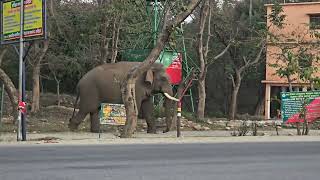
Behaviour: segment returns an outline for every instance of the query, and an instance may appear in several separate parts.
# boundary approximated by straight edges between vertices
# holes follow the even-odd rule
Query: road
[[[204,179],[211,180],[268,180],[272,179],[279,180],[306,180],[319,179],[320,173],[320,142],[282,142],[280,143],[227,143],[197,144],[125,145],[66,146],[58,145],[50,145],[46,146],[40,145],[0,146],[0,180],[112,180],[200,180]]]

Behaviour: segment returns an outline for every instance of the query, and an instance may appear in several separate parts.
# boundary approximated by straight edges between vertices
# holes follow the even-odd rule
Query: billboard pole
[[[22,100],[23,92],[22,94],[23,68],[23,53],[24,49],[23,34],[23,29],[24,11],[24,0],[20,0],[20,33],[19,48],[20,46],[19,55],[19,90],[18,105],[20,106],[20,102],[24,101]],[[18,117],[18,123],[17,140],[19,141],[24,140],[22,131],[23,127],[22,127],[24,123],[23,124],[24,119],[22,113],[21,106],[20,108],[19,106]]]

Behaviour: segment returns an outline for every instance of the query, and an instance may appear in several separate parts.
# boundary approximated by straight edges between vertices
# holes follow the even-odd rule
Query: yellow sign
[[[17,40],[20,35],[20,0],[11,0],[7,1],[2,2],[2,41],[6,41]],[[43,23],[44,19],[43,12],[43,0],[24,0],[24,36],[25,38],[29,37],[33,37],[40,36],[44,35],[44,30]]]
[[[101,104],[100,117],[100,124],[117,125],[125,125],[126,119],[126,115],[125,106],[122,104],[115,104],[103,103]]]

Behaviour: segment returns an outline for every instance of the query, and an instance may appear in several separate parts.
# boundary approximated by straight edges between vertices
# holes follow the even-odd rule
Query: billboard
[[[162,51],[159,57],[156,62],[161,63],[163,64],[166,70],[166,72],[170,79],[171,84],[173,85],[177,85],[181,83],[182,79],[182,62],[183,58],[181,53],[169,51]],[[141,62],[145,60],[152,50],[148,49],[138,49],[140,50],[131,49],[120,53],[122,57],[123,60],[126,61]]]
[[[170,83],[173,85],[177,85],[181,83],[182,79],[182,55],[181,53],[166,51],[161,53],[159,59],[155,62],[159,62],[163,64],[165,68],[170,80]]]
[[[117,104],[103,103],[101,104],[100,115],[100,124],[109,125],[125,125],[126,119],[126,113],[125,106],[122,104]]]
[[[320,91],[307,91],[305,92],[282,92],[281,95],[281,112],[282,118],[285,123],[290,123],[303,122],[304,120],[301,116],[301,112],[303,109],[303,105],[305,102],[306,106],[306,118],[308,122],[312,122],[317,120],[320,119]]]
[[[23,36],[24,34],[25,41],[37,39],[45,37],[45,33],[46,29],[45,28],[46,24],[45,20],[46,15],[45,6],[45,0],[24,0],[24,31]],[[1,44],[15,43],[19,41],[20,33],[20,0],[2,0],[1,3]]]

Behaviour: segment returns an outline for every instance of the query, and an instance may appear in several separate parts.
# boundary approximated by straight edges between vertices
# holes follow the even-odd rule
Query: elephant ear
[[[149,83],[151,84],[149,85],[152,85],[154,77],[153,76],[153,71],[152,70],[148,70],[146,73],[145,81]]]

